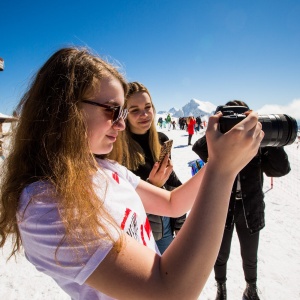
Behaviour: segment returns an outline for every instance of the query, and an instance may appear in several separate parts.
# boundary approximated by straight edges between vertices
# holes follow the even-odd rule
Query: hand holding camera
[[[298,126],[296,120],[290,116],[283,114],[270,114],[268,115],[259,115],[258,120],[262,125],[262,130],[264,131],[265,135],[261,143],[260,147],[279,147],[292,144],[295,140],[297,136]],[[246,118],[245,112],[249,109],[243,106],[218,106],[216,112],[221,111],[224,115],[220,118],[219,125],[219,130],[223,133],[227,132],[234,126],[245,118]]]

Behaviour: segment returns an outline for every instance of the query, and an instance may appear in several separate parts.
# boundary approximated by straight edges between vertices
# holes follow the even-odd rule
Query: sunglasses
[[[112,114],[112,125],[116,124],[122,117],[124,121],[125,120],[128,114],[128,110],[123,108],[122,106],[111,106],[103,104],[98,103],[93,101],[87,100],[82,100],[81,102],[92,105],[100,107],[105,108],[105,110],[110,111]]]

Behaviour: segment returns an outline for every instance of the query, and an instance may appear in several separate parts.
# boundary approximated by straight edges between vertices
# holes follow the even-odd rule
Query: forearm
[[[147,213],[162,215],[176,218],[181,216],[187,212],[191,209],[194,203],[204,176],[206,168],[206,164],[198,173],[183,184],[170,192],[166,191],[155,190],[150,187],[145,186],[142,182],[138,185],[137,191],[142,199]],[[147,196],[149,192],[153,195],[149,202]]]
[[[175,239],[163,255],[161,259],[161,273],[165,280],[170,280],[173,286],[178,288],[177,293],[184,295],[190,294],[189,300],[199,295],[208,277],[214,264],[220,245],[222,237],[232,185],[235,177],[233,174],[224,176],[222,174],[218,174],[216,170],[207,168],[194,205],[184,225]]]
[[[205,167],[202,169],[186,183],[176,188],[166,185],[167,190],[172,190],[172,192],[167,191],[163,191],[160,189],[155,188],[162,186],[157,184],[157,183],[153,181],[153,176],[147,180],[151,185],[147,184],[143,181],[140,182],[136,189],[137,192],[141,198],[144,206],[147,213],[165,216],[173,217],[175,218],[180,217],[190,210],[195,200],[203,175],[205,171]],[[172,176],[170,182],[177,184],[182,184],[175,175],[177,174],[169,172]],[[170,176],[169,174],[163,174],[160,178],[166,178]],[[160,175],[159,172],[156,172],[157,179]],[[156,164],[153,168],[155,174]],[[169,170],[172,171],[172,168]]]
[[[199,188],[202,183],[203,178],[206,171],[206,164],[200,171],[179,187],[171,191],[170,198],[170,212],[174,217],[178,217],[182,215],[191,209],[194,203],[199,190]]]
[[[195,203],[187,220],[175,239],[161,257],[129,236],[124,236],[125,242],[120,252],[112,250],[110,252],[85,283],[116,298],[129,299],[197,299],[203,288],[213,267],[221,241],[231,187],[235,176],[224,176],[222,172],[217,174],[213,167],[207,169],[203,178],[203,184],[200,188]],[[221,187],[216,190],[216,186]]]

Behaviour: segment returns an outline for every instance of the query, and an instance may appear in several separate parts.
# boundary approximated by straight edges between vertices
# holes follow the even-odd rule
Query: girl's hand
[[[257,154],[260,143],[264,136],[264,132],[261,130],[262,126],[258,121],[258,115],[254,112],[250,111],[245,113],[247,117],[232,128],[227,132],[223,134],[218,130],[219,118],[222,116],[222,112],[210,117],[206,133],[209,156],[209,164],[213,163],[216,167],[216,171],[225,171],[237,173]]]
[[[148,180],[150,183],[158,187],[162,187],[168,179],[171,173],[172,173],[173,167],[172,161],[169,159],[169,155],[167,154],[164,158],[160,164],[157,161],[154,165],[149,175]]]

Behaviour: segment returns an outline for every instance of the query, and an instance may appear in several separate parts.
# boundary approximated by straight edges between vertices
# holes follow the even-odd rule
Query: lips
[[[116,136],[114,135],[108,135],[106,136],[111,142],[115,142],[117,137],[117,134]]]
[[[142,125],[150,123],[152,120],[145,120],[137,122],[140,124],[144,124]]]

